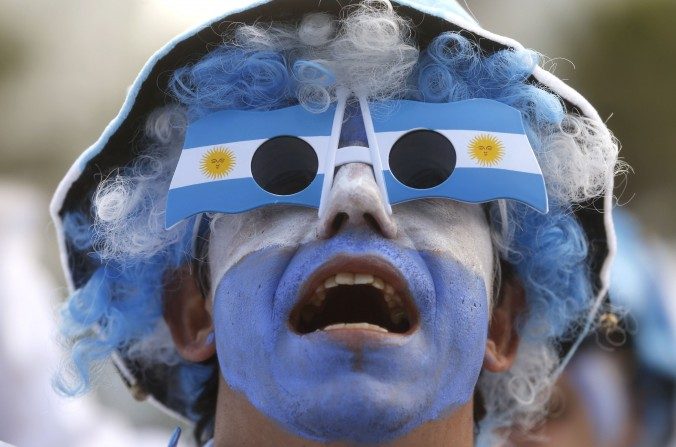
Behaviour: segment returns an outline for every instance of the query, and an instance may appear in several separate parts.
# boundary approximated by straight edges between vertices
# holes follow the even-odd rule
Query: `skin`
[[[523,306],[523,290],[514,277],[505,281],[492,305],[494,260],[488,224],[481,206],[448,201],[416,201],[396,206],[392,215],[387,214],[369,165],[355,163],[342,166],[336,174],[326,214],[319,219],[314,210],[291,207],[270,207],[237,215],[223,216],[214,222],[209,251],[213,297],[205,301],[187,269],[176,272],[164,313],[179,353],[189,361],[203,361],[217,352],[222,373],[218,394],[214,445],[384,445],[473,446],[473,390],[482,367],[496,373],[510,368],[519,342],[512,324]],[[288,329],[288,316],[306,279],[328,258],[347,254],[357,259],[376,255],[388,261],[402,277],[420,314],[420,327],[410,335],[381,335],[369,330],[342,330],[336,337],[317,332],[301,336]],[[205,343],[212,329],[216,335],[215,344]]]

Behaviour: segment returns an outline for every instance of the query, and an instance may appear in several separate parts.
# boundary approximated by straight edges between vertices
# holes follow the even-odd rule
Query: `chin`
[[[368,444],[390,441],[404,435],[426,421],[418,420],[429,400],[415,393],[417,387],[406,384],[387,382],[357,373],[347,373],[319,387],[314,387],[293,403],[302,405],[306,410],[297,415],[292,425],[287,427],[297,434],[306,438],[324,442],[339,441]]]
[[[488,307],[485,279],[444,253],[415,251],[397,246],[390,241],[358,234],[301,246],[295,251],[271,247],[250,254],[224,274],[217,287],[214,300],[214,321],[219,362],[224,379],[233,389],[243,393],[258,410],[295,435],[324,442],[338,441],[377,443],[395,439],[428,422],[444,416],[470,401],[482,364],[488,325]]]

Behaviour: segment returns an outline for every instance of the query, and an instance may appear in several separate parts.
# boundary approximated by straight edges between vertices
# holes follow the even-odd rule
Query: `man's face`
[[[242,214],[219,216],[214,223],[209,250],[216,345],[222,375],[230,387],[244,394],[257,409],[299,436],[325,441],[342,440],[367,443],[396,438],[424,423],[437,418],[470,401],[481,368],[487,336],[489,305],[494,267],[489,229],[482,207],[450,201],[418,200],[395,206],[391,216],[386,213],[370,166],[353,162],[337,171],[326,214],[320,220],[315,210],[296,207],[268,207]]]

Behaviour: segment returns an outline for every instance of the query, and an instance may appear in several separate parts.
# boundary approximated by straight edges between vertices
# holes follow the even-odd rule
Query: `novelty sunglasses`
[[[500,199],[510,199],[524,203],[543,213],[548,212],[548,200],[543,176],[525,132],[520,111],[499,102],[485,99],[474,99],[450,103],[430,103],[400,100],[369,104],[365,98],[358,97],[369,147],[351,146],[338,148],[349,92],[340,90],[336,104],[322,113],[312,113],[299,105],[271,111],[218,111],[188,125],[184,145],[168,191],[165,224],[167,228],[190,216],[205,212],[240,213],[266,205],[285,204],[318,208],[320,217],[324,212],[336,168],[346,163],[359,162],[371,165],[387,211],[391,213],[391,205],[422,198],[443,198],[472,203],[479,203]]]

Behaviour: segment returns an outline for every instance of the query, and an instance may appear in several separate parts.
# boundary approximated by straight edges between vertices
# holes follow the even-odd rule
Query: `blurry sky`
[[[243,0],[0,0],[0,180],[12,179],[30,186],[46,201],[69,166],[85,147],[93,143],[122,104],[126,91],[144,62],[166,41],[189,26],[202,22],[226,5],[241,4]],[[665,235],[676,236],[674,222],[674,175],[669,175],[676,150],[671,145],[675,116],[670,99],[674,89],[671,83],[673,61],[663,62],[676,48],[672,22],[676,12],[668,7],[673,0],[466,0],[469,7],[485,28],[513,37],[546,55],[545,66],[584,91],[598,105],[602,117],[609,118],[609,126],[627,141],[626,155],[630,162],[641,169],[621,199],[641,213],[648,227]],[[43,207],[38,214],[43,223],[39,235],[40,257],[58,283],[62,284],[51,223]],[[117,385],[110,385],[108,395],[120,394]],[[63,298],[63,288],[54,292],[53,301]],[[642,14],[641,25],[633,25],[633,18]],[[623,27],[618,31],[611,28],[618,20]],[[661,53],[651,53],[658,41]],[[665,76],[653,78],[658,71]],[[13,200],[5,194],[1,200]],[[648,127],[649,134],[640,133]]]

